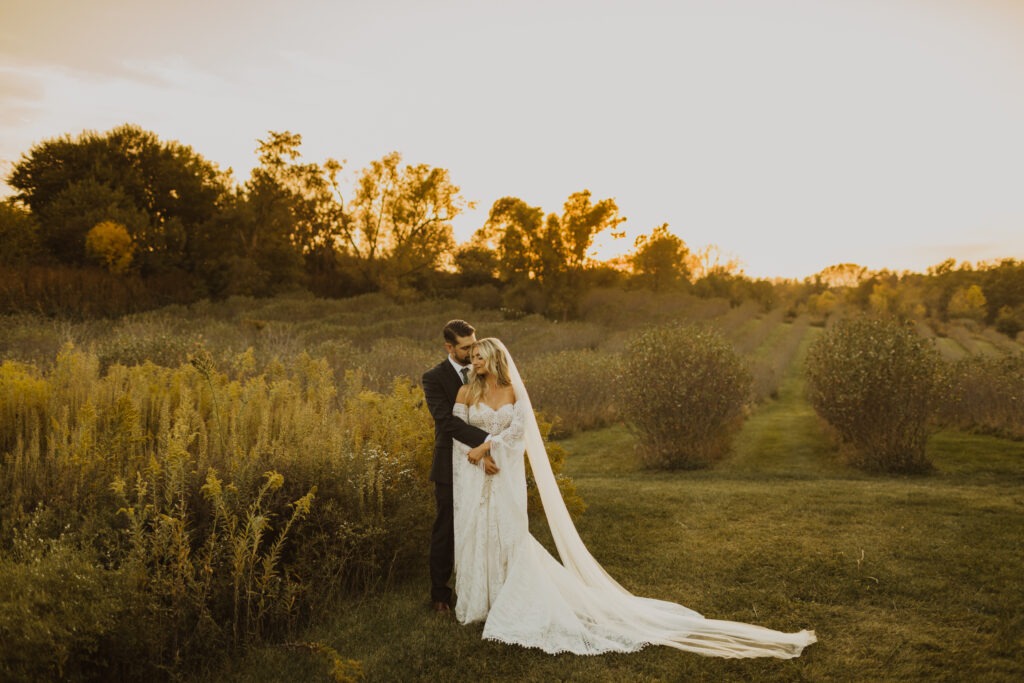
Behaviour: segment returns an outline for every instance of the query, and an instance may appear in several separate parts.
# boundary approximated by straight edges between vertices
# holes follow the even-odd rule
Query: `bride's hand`
[[[492,457],[490,455],[486,455],[483,459],[484,468],[486,475],[494,475],[500,472],[500,468],[496,464]]]
[[[479,446],[472,448],[468,453],[468,461],[473,464],[478,464],[481,459],[489,453],[490,447],[490,442],[485,442]]]

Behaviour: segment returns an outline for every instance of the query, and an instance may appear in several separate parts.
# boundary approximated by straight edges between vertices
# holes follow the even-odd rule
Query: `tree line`
[[[802,283],[750,279],[713,245],[694,251],[664,223],[637,238],[629,255],[603,262],[588,257],[597,235],[616,234],[625,219],[613,198],[596,198],[585,188],[568,196],[559,212],[548,212],[516,196],[495,200],[484,223],[466,244],[456,244],[452,222],[471,205],[443,167],[405,163],[395,151],[359,170],[350,189],[339,180],[344,166],[333,158],[317,164],[302,160],[300,134],[270,131],[256,146],[258,164],[241,183],[189,147],[127,123],[104,133],[90,132],[42,141],[21,156],[5,180],[16,193],[0,204],[0,268],[72,269],[78,290],[96,285],[79,274],[90,269],[136,283],[133,293],[162,286],[169,300],[180,302],[237,295],[263,296],[302,287],[320,296],[341,297],[376,291],[399,297],[477,291],[485,304],[555,318],[572,318],[584,292],[598,286],[690,291],[698,296],[727,298],[733,304],[754,300],[766,309],[781,304],[823,316],[840,303],[901,315],[975,319],[1013,335],[1024,327],[1024,264],[1013,259],[975,268],[946,261],[923,275],[874,272],[852,264],[834,265]],[[10,288],[6,298],[31,297],[26,288]],[[50,275],[36,289],[55,289]]]
[[[334,159],[312,164],[301,159],[301,135],[272,131],[257,143],[258,164],[242,184],[186,145],[164,141],[135,125],[124,125],[103,134],[92,132],[42,141],[20,157],[6,180],[16,193],[0,207],[0,241],[3,265],[52,265],[102,268],[114,274],[148,277],[171,272],[204,296],[263,295],[301,286],[323,295],[342,296],[374,291],[395,293],[488,284],[512,290],[521,304],[557,314],[569,314],[570,304],[595,265],[587,258],[595,236],[624,222],[614,199],[594,199],[586,189],[568,196],[560,213],[547,213],[519,198],[505,197],[495,201],[487,220],[468,244],[456,245],[451,222],[470,205],[445,169],[423,164],[404,164],[400,153],[390,153],[361,170],[347,197],[338,179],[343,165]],[[687,279],[685,244],[663,229],[642,244],[639,269],[660,284]]]
[[[797,306],[799,310],[823,317],[844,306],[877,315],[914,320],[928,319],[942,323],[953,322],[974,327],[989,326],[1011,338],[1016,338],[1024,329],[1024,260],[1005,258],[995,262],[984,264],[958,263],[953,259],[948,259],[927,269],[926,273],[879,271],[872,271],[855,264],[838,264],[825,269],[803,283]]]

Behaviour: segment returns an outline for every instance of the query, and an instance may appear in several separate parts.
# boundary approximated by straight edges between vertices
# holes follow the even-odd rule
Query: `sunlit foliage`
[[[112,221],[103,221],[94,226],[86,235],[85,242],[86,253],[89,258],[97,262],[110,272],[116,274],[126,273],[132,265],[132,259],[136,248],[131,236],[123,225]]]

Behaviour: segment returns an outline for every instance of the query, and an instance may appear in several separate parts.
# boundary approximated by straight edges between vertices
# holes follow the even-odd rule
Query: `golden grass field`
[[[944,428],[927,445],[934,472],[918,476],[869,475],[847,466],[804,396],[803,357],[823,328],[806,317],[684,296],[616,295],[589,303],[581,320],[558,324],[532,315],[518,320],[451,301],[400,304],[375,295],[337,302],[294,296],[178,306],[111,320],[66,321],[28,316],[10,317],[0,331],[0,485],[0,544],[0,678],[90,680],[365,681],[1016,681],[1024,678],[1024,441]],[[820,639],[797,660],[718,660],[655,647],[630,655],[556,656],[480,640],[481,628],[436,618],[427,606],[426,546],[432,509],[425,473],[432,433],[415,381],[441,354],[440,327],[456,315],[474,321],[481,336],[501,336],[521,364],[535,406],[553,425],[553,451],[586,507],[577,524],[592,553],[619,582],[637,594],[680,602],[710,617],[757,623],[781,630],[814,629]],[[635,451],[643,444],[619,421],[612,375],[634,331],[647,324],[681,319],[709,324],[731,342],[753,376],[753,400],[730,455],[710,469],[666,472],[643,469]],[[951,327],[935,340],[945,358],[1022,353],[1021,345],[988,332]],[[534,532],[544,541],[543,519],[536,517]]]

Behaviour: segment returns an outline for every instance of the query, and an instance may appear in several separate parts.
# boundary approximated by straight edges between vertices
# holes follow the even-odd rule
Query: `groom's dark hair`
[[[475,333],[475,328],[466,321],[459,319],[455,319],[449,321],[445,326],[443,332],[446,343],[457,344],[457,337],[467,337]]]

